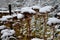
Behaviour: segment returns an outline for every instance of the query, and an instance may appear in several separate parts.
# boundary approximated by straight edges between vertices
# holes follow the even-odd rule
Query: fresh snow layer
[[[36,6],[32,6],[33,9],[40,9],[41,7],[34,5]]]
[[[9,13],[9,11],[0,11],[2,13]]]
[[[3,32],[8,32],[9,29],[5,29],[1,31],[1,34],[5,33]]]
[[[21,11],[21,10],[17,8],[18,9],[13,10],[16,11]]]
[[[17,14],[17,18],[20,19],[24,17],[24,15],[22,14]]]
[[[0,18],[0,21],[7,21],[7,19],[5,18]]]
[[[7,18],[5,19],[12,18],[12,16],[10,15],[6,15],[8,16],[4,16],[1,18]]]
[[[1,33],[2,34],[1,38],[3,38],[7,36],[13,35],[15,32],[14,30],[8,29],[4,29],[6,30],[2,30]]]
[[[5,13],[9,13],[8,9],[7,11],[0,11],[0,13],[3,13],[1,14]],[[12,12],[14,12],[13,9]]]
[[[3,25],[2,25],[1,24],[0,29],[3,29],[7,27]]]
[[[56,30],[60,32],[60,29],[58,29]]]
[[[17,13],[18,14],[6,15],[7,16],[2,16],[2,18],[0,18],[0,21],[6,21],[10,18],[17,17],[19,19],[23,18],[25,16],[23,14]]]
[[[34,38],[32,39],[30,40],[42,40],[44,39]]]
[[[50,25],[53,23],[53,24],[60,23],[60,20],[56,18],[52,17],[54,18],[49,18],[47,24]]]
[[[56,25],[55,28],[58,29],[60,25]]]
[[[40,8],[39,12],[46,12],[44,13],[49,12],[50,12],[52,7],[53,6],[46,6],[41,8]]]
[[[24,7],[22,8],[21,9],[21,13],[27,12],[32,13],[37,13],[35,11],[30,8],[32,7]]]
[[[14,18],[10,15],[5,15],[7,16],[2,16],[2,18],[0,18],[0,21],[7,21],[9,17],[10,18]]]
[[[60,13],[57,13],[57,15],[60,15]]]

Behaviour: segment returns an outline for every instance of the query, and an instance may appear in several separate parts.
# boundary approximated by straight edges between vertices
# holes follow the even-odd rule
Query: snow
[[[18,19],[20,19],[24,17],[24,15],[19,13],[15,14],[13,14],[12,17],[16,17],[16,15]]]
[[[15,31],[14,30],[10,30],[11,35],[15,33]]]
[[[56,30],[60,32],[60,29],[58,29]]]
[[[7,10],[7,8],[0,8],[0,10]]]
[[[32,39],[30,40],[42,40],[44,39],[34,38]]]
[[[16,9],[13,11],[22,11],[20,9]]]
[[[2,18],[0,18],[0,21],[6,21],[10,18],[17,17],[19,19],[24,17],[24,15],[19,13],[15,14],[15,13],[11,15],[2,16]]]
[[[57,30],[60,25],[56,25],[55,27]]]
[[[21,9],[21,13],[27,12],[32,13],[37,13],[35,11],[30,8],[32,7],[24,7],[22,8]]]
[[[53,18],[49,18],[47,24],[50,25],[53,23],[53,24],[60,23],[60,20],[56,18],[52,17]]]
[[[13,35],[15,32],[15,31],[10,29],[6,29],[1,31],[2,35],[1,38],[3,38],[7,36]]]
[[[7,28],[6,27],[5,25],[1,25],[0,28],[1,29]]]
[[[15,14],[10,15],[13,17],[16,17],[18,15],[14,13]]]
[[[14,18],[10,15],[5,15],[7,16],[2,16],[2,18],[0,18],[0,21],[6,21],[10,18]]]
[[[5,15],[7,16],[3,16],[2,18],[7,18],[5,19],[12,18],[12,16],[10,15]]]
[[[60,15],[60,13],[57,13],[57,15]]]
[[[1,34],[5,33],[3,32],[8,32],[9,29],[5,29],[1,31]]]
[[[50,38],[51,38],[52,40],[53,36],[52,34]]]
[[[42,8],[36,5],[31,7],[34,9],[39,9]]]
[[[40,8],[39,12],[46,12],[44,13],[49,12],[50,12],[52,7],[53,6],[46,6],[41,8]]]
[[[0,13],[9,13],[9,11],[0,11]],[[13,13],[13,10],[12,11]]]
[[[46,32],[46,34],[50,34],[50,32]]]
[[[0,11],[0,12],[5,13],[9,13],[9,11]]]
[[[7,21],[7,19],[5,18],[0,18],[0,21]]]
[[[24,15],[22,14],[17,14],[17,18],[20,19],[24,17]]]
[[[9,35],[10,34],[6,32],[0,37],[2,38]]]

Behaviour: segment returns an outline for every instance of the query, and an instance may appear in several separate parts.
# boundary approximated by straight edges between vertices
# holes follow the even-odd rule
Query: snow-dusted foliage
[[[24,15],[22,14],[17,14],[17,18],[20,19],[24,17]]]
[[[6,29],[1,31],[2,35],[1,38],[2,38],[13,35],[15,32],[15,31],[10,29]]]
[[[3,18],[7,18],[5,19],[12,18],[12,16],[8,15],[6,16],[1,17]]]
[[[32,39],[30,40],[42,40],[44,39],[34,38]]]
[[[1,4],[3,5],[3,7],[6,7],[6,5],[8,5],[10,2],[12,6],[12,12],[13,12],[13,14],[9,15],[9,11],[8,11],[8,8],[7,11],[4,8],[3,10],[0,10],[1,15],[0,15],[0,24],[1,25],[0,28],[2,31],[1,31],[1,34],[2,34],[1,37],[2,39],[8,37],[8,36],[12,36],[16,32],[16,34],[15,35],[17,35],[19,33],[19,35],[17,37],[21,37],[20,34],[20,32],[23,38],[23,40],[26,38],[24,36],[28,35],[28,32],[30,32],[31,33],[31,35],[29,34],[29,36],[35,36],[31,40],[45,40],[43,39],[44,38],[44,31],[45,31],[45,27],[46,27],[46,32],[45,32],[46,34],[45,35],[46,35],[47,40],[50,40],[53,39],[53,32],[54,34],[56,33],[59,32],[60,35],[60,29],[59,26],[60,26],[60,19],[57,19],[60,18],[60,10],[59,9],[60,9],[60,0],[6,0],[5,5],[3,5],[4,2],[2,4],[1,1],[0,2]],[[47,15],[48,16],[48,20],[47,20],[47,17],[45,17],[46,15],[44,16],[44,15],[42,16],[42,14],[41,13],[48,13],[48,15]],[[8,26],[8,28],[13,27],[13,29],[6,29],[6,26]],[[52,27],[55,26],[55,28],[50,28],[49,25],[52,26]],[[56,4],[58,5],[58,8],[55,7]],[[33,14],[37,14],[37,15],[33,15],[31,16],[32,12]],[[58,14],[56,15],[57,17],[54,17],[55,14]],[[46,18],[44,21],[44,17]],[[48,26],[44,24],[48,24]],[[45,23],[45,20],[46,20],[46,23]],[[1,8],[2,6],[0,6]],[[38,11],[37,9],[39,9]],[[59,13],[57,13],[58,11]],[[6,15],[4,13],[6,13]],[[26,13],[25,15],[24,13]],[[28,13],[30,13],[30,15]],[[26,20],[28,20],[27,22]],[[40,39],[41,37],[42,39]],[[9,1],[11,1],[9,2]],[[57,18],[57,17],[59,17]],[[31,19],[33,19],[31,20]],[[30,23],[30,22],[32,22]],[[52,25],[52,24],[54,24]],[[13,29],[15,29],[13,30]],[[55,29],[53,30],[53,29]],[[56,32],[54,33],[54,32]],[[4,0],[5,1],[5,0]],[[56,9],[56,10],[55,9]],[[4,10],[4,11],[3,10]],[[36,10],[37,10],[37,11]],[[7,13],[8,13],[8,14]],[[31,17],[30,16],[31,16]],[[6,23],[6,24],[5,24]],[[59,25],[58,25],[59,24]],[[29,28],[30,27],[30,28]],[[30,29],[30,30],[29,30]],[[55,36],[55,35],[54,35]],[[35,37],[35,38],[34,38]]]
[[[35,11],[30,8],[32,7],[24,7],[22,8],[21,9],[21,13],[27,12],[32,13],[37,13]]]
[[[39,12],[45,12],[43,13],[50,12],[52,8],[52,6],[46,6],[41,8],[40,8]]]
[[[11,18],[12,20],[13,17],[17,17],[19,19],[23,18],[25,16],[23,14],[17,13],[18,14],[15,13],[11,15],[2,16],[2,18],[0,18],[0,21],[6,21]]]
[[[60,29],[55,30],[58,32],[60,32]]]
[[[56,25],[55,27],[57,30],[60,25]]]
[[[60,13],[58,13],[56,14],[60,16]]]
[[[13,10],[16,11],[21,11],[21,10],[17,8],[18,9]]]
[[[8,19],[4,18],[0,18],[0,21],[6,21]]]
[[[47,24],[51,25],[52,24],[60,23],[60,19],[58,19],[54,17],[53,18],[49,18]]]
[[[1,29],[7,28],[6,27],[5,25],[1,25],[0,28]]]
[[[40,9],[41,7],[36,5],[31,7],[34,9]]]

